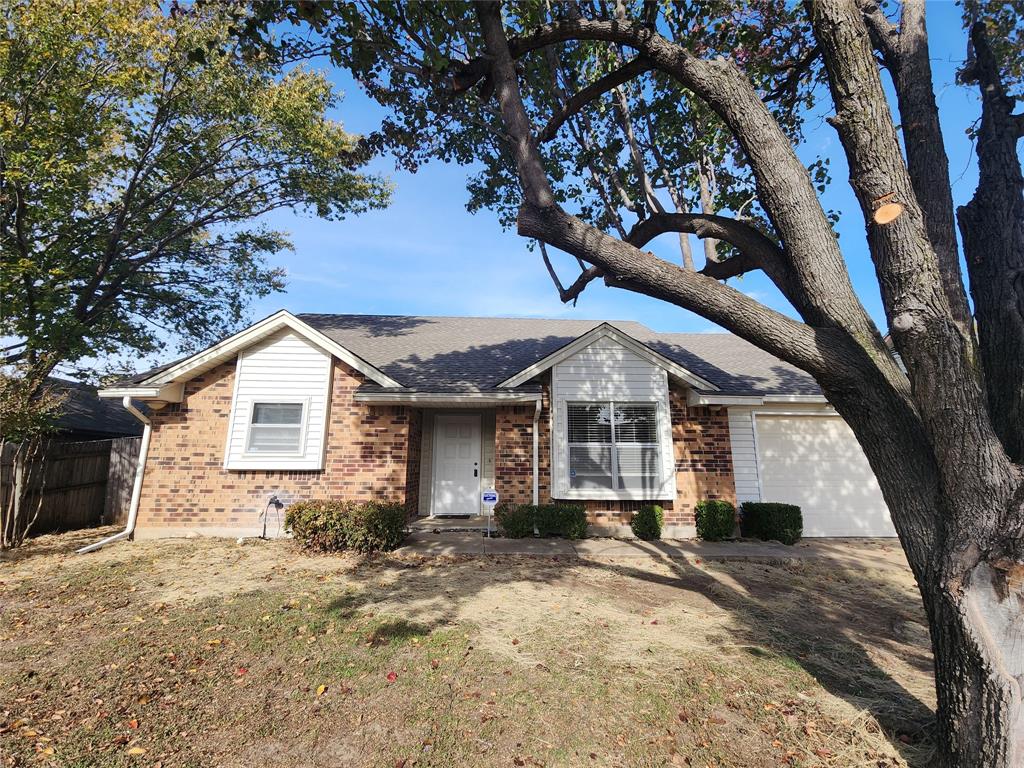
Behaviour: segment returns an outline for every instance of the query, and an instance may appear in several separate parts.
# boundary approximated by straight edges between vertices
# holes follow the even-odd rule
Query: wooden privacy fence
[[[104,524],[126,525],[135,475],[138,464],[141,437],[126,437],[111,440],[109,472],[102,518]]]
[[[140,438],[120,438],[113,440],[78,442],[49,441],[33,460],[36,464],[31,473],[25,504],[27,509],[34,511],[41,498],[38,518],[30,530],[31,535],[93,526],[105,522],[121,522],[126,518],[137,459]],[[0,509],[6,509],[13,488],[15,444],[5,444],[0,462]]]

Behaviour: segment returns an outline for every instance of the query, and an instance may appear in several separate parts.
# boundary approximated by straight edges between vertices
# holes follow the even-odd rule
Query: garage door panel
[[[809,417],[786,417],[759,414],[756,419],[762,500],[798,504],[803,510],[804,536],[894,536],[895,532],[875,477],[853,433],[841,418],[821,416]]]

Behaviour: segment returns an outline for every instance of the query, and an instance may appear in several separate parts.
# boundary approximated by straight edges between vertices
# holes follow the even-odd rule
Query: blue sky
[[[660,301],[593,283],[573,308],[560,303],[538,253],[513,232],[503,232],[494,215],[484,211],[471,216],[465,209],[467,169],[434,161],[414,175],[396,171],[391,158],[379,158],[370,168],[391,177],[397,188],[390,208],[333,223],[280,211],[268,217],[270,226],[289,232],[296,250],[279,254],[273,261],[288,271],[288,291],[263,299],[253,307],[254,319],[283,308],[296,312],[568,317],[637,320],[657,331],[712,331],[720,329],[699,316]],[[972,196],[977,180],[971,144],[964,132],[980,113],[975,91],[955,86],[955,73],[966,52],[959,7],[947,0],[928,2],[933,71],[946,140],[955,204],[963,204]],[[835,131],[822,120],[832,111],[830,101],[824,97],[808,119],[807,144],[801,153],[809,163],[817,152],[831,157],[832,184],[822,197],[825,208],[840,211],[839,236],[855,287],[869,311],[884,330],[885,321],[864,236],[864,223],[847,180],[847,169]],[[335,116],[351,131],[363,134],[376,128],[384,112],[341,70],[327,72],[345,97]],[[784,299],[764,276],[754,273],[731,284],[777,310],[788,311]],[[669,234],[649,246],[665,259],[678,261],[678,246]],[[571,268],[563,277],[573,279]]]

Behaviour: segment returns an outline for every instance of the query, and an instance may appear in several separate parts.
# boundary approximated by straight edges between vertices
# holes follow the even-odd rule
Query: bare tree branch
[[[546,245],[543,241],[538,241],[543,260],[550,276],[558,291],[560,300],[564,303],[572,302],[574,307],[579,296],[590,283],[603,275],[599,269],[592,266],[588,267],[581,261],[577,259],[581,267],[581,273],[567,289],[563,286],[548,256]]]
[[[893,338],[908,370],[925,427],[932,436],[948,434],[951,419],[956,419],[955,432],[972,435],[970,441],[935,440],[936,460],[951,479],[961,465],[1005,467],[1009,461],[993,429],[982,384],[973,332],[967,333],[958,325],[946,296],[939,261],[926,233],[924,218],[905,165],[863,18],[857,9],[842,0],[817,0],[812,7],[812,25],[822,47],[837,115],[834,121],[847,157],[851,182],[868,225],[868,244],[877,269]],[[873,217],[876,202],[889,196],[905,208],[894,220],[878,223]]]

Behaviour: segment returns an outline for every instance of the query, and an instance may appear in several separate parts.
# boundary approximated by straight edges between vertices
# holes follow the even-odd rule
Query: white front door
[[[479,513],[480,503],[481,421],[479,413],[441,413],[436,416],[435,427],[434,479],[432,498],[432,514],[437,515],[473,515]]]

